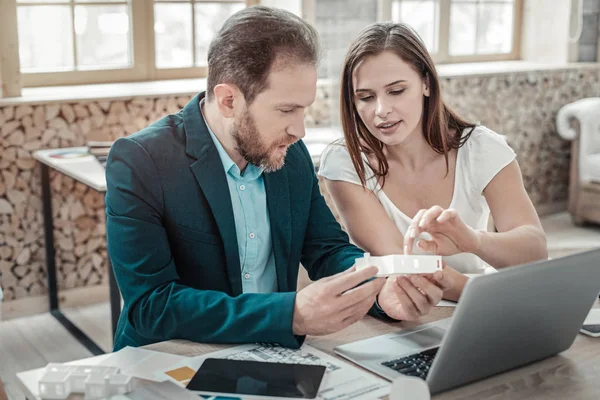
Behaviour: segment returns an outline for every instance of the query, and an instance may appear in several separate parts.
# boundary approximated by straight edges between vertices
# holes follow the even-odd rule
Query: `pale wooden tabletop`
[[[434,400],[463,399],[522,399],[535,400],[562,399],[577,400],[598,399],[600,391],[600,338],[593,338],[578,334],[571,348],[557,356],[434,396]],[[419,325],[415,323],[388,323],[368,316],[339,333],[321,337],[308,337],[306,343],[329,354],[335,355],[332,348],[342,344]],[[195,356],[229,347],[225,345],[202,344],[178,340],[173,340],[145,346],[146,349],[187,356]],[[436,307],[430,315],[422,319],[422,324],[451,316],[454,309],[447,307]],[[597,302],[596,307],[600,307]]]

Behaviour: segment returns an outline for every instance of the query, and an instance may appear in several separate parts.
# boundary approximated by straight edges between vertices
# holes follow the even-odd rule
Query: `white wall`
[[[572,45],[569,41],[570,29],[572,18],[572,0],[525,0],[523,21],[522,58],[527,61],[547,63],[565,63],[573,60]],[[575,6],[579,0],[573,0]]]

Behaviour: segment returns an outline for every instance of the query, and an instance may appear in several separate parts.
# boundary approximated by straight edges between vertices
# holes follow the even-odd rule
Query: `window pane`
[[[319,33],[323,49],[323,55],[318,72],[320,78],[329,78],[335,81],[339,80],[343,61],[349,46],[363,28],[377,19],[377,1],[351,0],[317,0],[315,7],[315,26]]]
[[[450,24],[449,47],[449,53],[454,56],[459,55],[469,55],[475,53],[476,35],[476,4],[452,4],[450,12]]]
[[[70,6],[58,6],[19,6],[17,10],[18,18],[18,30],[20,59],[22,71],[26,72],[34,70],[41,71],[67,69],[73,69],[72,19],[70,10]]]
[[[106,5],[102,6],[75,6],[75,28],[77,44],[77,58],[78,66],[87,67],[126,67],[130,65],[130,58],[129,21],[128,6],[122,5]]]
[[[508,53],[512,50],[513,30],[513,4],[481,4],[479,11],[478,21],[477,54],[503,53]]]
[[[437,53],[437,42],[438,20],[437,16],[439,15],[438,8],[439,5],[437,0],[428,0],[423,1],[415,0],[410,1],[406,0],[395,0],[392,5],[392,20],[398,22],[404,22],[411,26],[419,35],[430,52]]]
[[[193,62],[192,47],[192,4],[172,4],[164,3],[154,5],[155,17],[154,32],[155,30],[155,59],[157,68],[167,68],[192,67]]]
[[[196,52],[196,65],[207,65],[208,46],[215,35],[220,29],[227,18],[236,12],[245,8],[245,2],[238,3],[196,3],[194,6],[195,18]]]

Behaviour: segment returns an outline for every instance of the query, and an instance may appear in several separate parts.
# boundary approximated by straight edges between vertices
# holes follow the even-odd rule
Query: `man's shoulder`
[[[314,166],[309,152],[305,143],[301,140],[299,140],[289,148],[287,153],[285,162],[284,167],[296,170],[301,169],[313,170]]]
[[[185,133],[183,119],[180,113],[176,114],[170,114],[151,124],[145,128],[135,133],[117,140],[112,147],[108,162],[110,163],[112,158],[117,157],[124,157],[128,159],[133,163],[139,162],[144,163],[151,162],[155,164],[157,168],[167,167],[178,159],[185,156]]]
[[[180,112],[176,114],[170,114],[156,121],[145,128],[131,135],[127,136],[127,138],[134,141],[144,148],[149,149],[159,147],[171,141],[176,140],[180,133],[183,133],[184,127],[183,123],[184,121]]]

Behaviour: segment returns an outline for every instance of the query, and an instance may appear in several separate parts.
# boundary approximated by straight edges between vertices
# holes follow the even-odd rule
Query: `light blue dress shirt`
[[[207,122],[206,126],[216,147],[225,170],[233,208],[240,261],[242,286],[244,293],[269,293],[278,291],[277,278],[271,236],[270,221],[267,206],[265,188],[262,169],[252,164],[248,163],[243,173],[227,153]],[[202,108],[204,101],[200,101],[200,109],[205,120]]]

